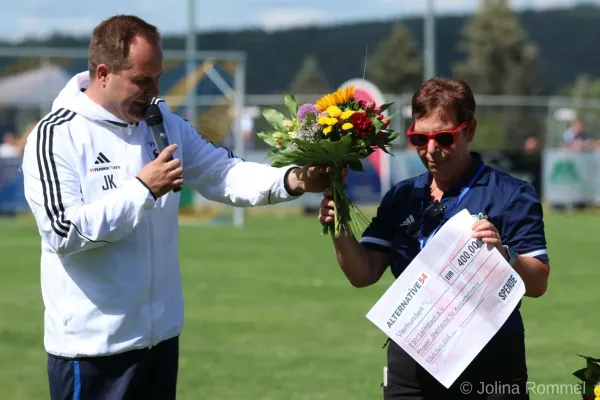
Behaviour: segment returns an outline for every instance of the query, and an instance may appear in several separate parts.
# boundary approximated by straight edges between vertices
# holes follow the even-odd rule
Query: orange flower
[[[328,94],[323,97],[317,101],[315,105],[320,112],[326,111],[328,107],[333,106],[337,106],[343,103],[351,98],[354,94],[354,86],[350,85],[350,86],[343,88],[339,88],[336,92]]]

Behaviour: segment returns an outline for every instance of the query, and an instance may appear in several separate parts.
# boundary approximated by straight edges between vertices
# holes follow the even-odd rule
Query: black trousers
[[[51,400],[170,400],[176,398],[176,389],[178,370],[179,346],[179,338],[175,337],[160,343],[150,349],[135,350],[111,356],[70,359],[48,355],[48,374]]]
[[[458,399],[497,400],[528,400],[529,396],[527,392],[527,371],[525,355],[524,333],[509,334],[498,333],[484,348],[450,388],[446,388],[415,361],[393,341],[388,342],[388,366],[387,385],[384,385],[384,400],[453,400]]]

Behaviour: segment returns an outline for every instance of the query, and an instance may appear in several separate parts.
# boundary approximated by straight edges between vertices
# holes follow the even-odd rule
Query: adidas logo
[[[400,223],[400,227],[406,226],[410,226],[415,220],[413,216],[411,215],[409,215],[407,219],[401,224]]]
[[[98,172],[110,170],[119,170],[121,166],[115,165],[106,165],[111,163],[111,162],[101,151],[93,164],[99,165],[97,164],[103,164],[102,166],[98,166],[96,167],[90,168],[90,172],[95,173],[93,172]]]
[[[100,152],[95,162],[95,164],[99,164],[108,163],[111,161],[101,152]]]

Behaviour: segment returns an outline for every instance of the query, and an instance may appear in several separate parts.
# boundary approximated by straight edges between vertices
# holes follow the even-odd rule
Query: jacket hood
[[[126,121],[118,118],[98,104],[93,101],[84,93],[89,84],[89,72],[85,71],[77,74],[73,77],[61,91],[53,103],[52,108],[52,113],[61,108],[67,109],[98,123],[103,124],[109,123],[115,125],[126,127],[132,125]]]

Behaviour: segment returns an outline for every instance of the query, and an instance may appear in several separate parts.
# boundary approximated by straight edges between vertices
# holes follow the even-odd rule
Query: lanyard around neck
[[[421,206],[421,227],[419,237],[420,248],[423,249],[425,245],[437,232],[445,222],[452,214],[465,196],[479,178],[485,167],[485,164],[482,164],[476,173],[468,184],[461,192],[455,203],[453,204],[452,208],[448,209],[444,215],[443,219],[440,223],[429,236],[425,239],[423,235],[424,223],[424,219],[423,215],[424,209],[424,201],[422,201]]]

